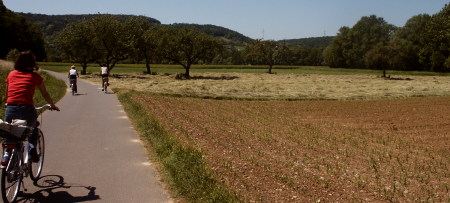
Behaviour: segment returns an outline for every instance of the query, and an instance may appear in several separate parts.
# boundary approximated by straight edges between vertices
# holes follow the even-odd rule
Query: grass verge
[[[239,200],[235,195],[231,194],[225,186],[216,180],[211,172],[206,165],[200,151],[191,147],[184,145],[176,138],[165,131],[148,111],[132,97],[136,94],[143,94],[132,91],[124,90],[113,90],[118,94],[118,98],[124,106],[125,110],[141,136],[145,141],[156,162],[160,165],[159,169],[164,180],[171,189],[171,191],[175,192],[174,196],[185,200],[189,202],[239,202]]]

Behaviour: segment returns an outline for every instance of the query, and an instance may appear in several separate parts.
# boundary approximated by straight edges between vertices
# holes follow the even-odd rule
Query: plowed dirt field
[[[135,94],[134,99],[142,103],[170,134],[177,136],[180,140],[201,150],[207,163],[214,172],[215,176],[246,202],[388,202],[392,201],[407,202],[429,201],[434,202],[448,202],[450,198],[450,169],[450,97],[438,97],[361,101],[246,101],[181,98]]]

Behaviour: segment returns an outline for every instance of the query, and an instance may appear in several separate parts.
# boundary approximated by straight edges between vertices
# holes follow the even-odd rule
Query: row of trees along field
[[[346,27],[341,27],[338,34],[324,52],[325,61],[330,67],[357,68],[362,68],[379,69],[384,68],[403,70],[434,71],[441,72],[450,71],[450,4],[444,7],[440,12],[432,16],[424,14],[415,16],[409,19],[404,27],[398,28],[375,16],[363,17],[352,28]]]
[[[297,45],[295,40],[288,40],[278,41],[259,39],[246,41],[245,36],[238,34],[233,36],[217,35],[220,31],[217,26],[208,26],[209,30],[201,29],[202,26],[185,24],[161,25],[159,21],[142,16],[131,16],[102,14],[82,16],[82,19],[65,24],[63,28],[57,30],[48,25],[46,30],[51,29],[53,34],[46,37],[46,48],[50,61],[60,61],[80,63],[84,74],[88,63],[107,64],[111,71],[118,62],[135,63],[146,63],[147,73],[151,73],[151,63],[174,63],[182,65],[186,70],[185,76],[189,77],[189,70],[192,64],[249,64],[268,65],[271,73],[273,65],[327,65],[331,67],[348,68],[391,69],[429,71],[450,71],[450,8],[447,4],[440,12],[432,16],[425,14],[415,16],[408,20],[404,27],[397,27],[374,15],[361,18],[353,27],[342,27],[335,38],[319,38],[325,41],[324,45],[314,47]],[[10,16],[5,17],[5,12],[0,13],[0,19],[7,33],[13,35],[19,28],[13,24],[25,24],[32,28],[30,33],[36,32],[33,25],[26,23],[20,15],[11,12],[0,5]],[[28,49],[35,51],[37,48],[30,46],[20,46],[19,41],[6,48],[13,51]],[[42,38],[42,34],[36,34],[31,36],[7,36],[11,38]],[[231,38],[240,39],[242,43],[237,43]]]
[[[251,40],[241,47],[231,46],[223,40],[228,38],[222,37],[214,37],[201,31],[193,26],[182,24],[177,24],[168,26],[152,23],[144,16],[130,16],[124,19],[120,19],[113,15],[95,15],[90,18],[86,18],[76,22],[70,23],[54,36],[52,46],[58,49],[61,57],[80,63],[83,68],[82,73],[85,73],[88,63],[106,64],[111,71],[117,63],[126,60],[136,63],[145,62],[147,73],[151,73],[151,63],[175,63],[184,67],[186,71],[184,75],[188,78],[191,65],[200,63],[205,64],[267,64],[268,56],[271,60],[270,67],[275,64],[292,64],[294,59],[307,61],[314,61],[314,63],[304,62],[313,65],[321,65],[323,48],[312,47],[308,48],[299,48],[297,52],[306,57],[297,59],[291,48],[285,43],[281,44],[270,40]],[[276,46],[265,46],[269,43]],[[315,57],[309,57],[312,53]]]

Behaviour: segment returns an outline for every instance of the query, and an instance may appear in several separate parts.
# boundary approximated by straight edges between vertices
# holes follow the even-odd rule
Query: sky
[[[164,24],[182,23],[205,24],[210,24],[227,28],[254,39],[278,40],[328,36],[335,36],[343,26],[353,27],[363,16],[375,15],[382,18],[388,23],[401,27],[413,16],[421,14],[427,14],[432,15],[438,13],[445,5],[450,3],[450,0],[3,0],[4,5],[12,11],[18,12],[53,15],[72,14],[120,14],[141,15],[153,18]]]

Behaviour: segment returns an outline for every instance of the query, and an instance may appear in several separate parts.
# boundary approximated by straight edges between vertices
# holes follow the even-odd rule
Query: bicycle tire
[[[31,161],[30,166],[30,178],[34,181],[38,180],[41,174],[43,168],[45,151],[45,142],[43,133],[40,129],[39,132],[39,136],[35,147],[37,151],[38,157],[39,155],[39,161],[37,162],[33,162],[30,160]]]
[[[71,84],[72,95],[75,95],[76,90],[77,92],[77,87],[76,83],[72,83],[74,84]]]
[[[108,85],[106,81],[104,83],[104,92],[107,93],[107,87]]]
[[[20,172],[22,163],[21,157],[17,150],[15,149],[14,148],[11,154],[11,157],[7,166],[7,167],[2,169],[1,180],[1,192],[2,198],[4,203],[14,202],[16,201],[18,194],[20,190],[20,186],[23,178]]]

